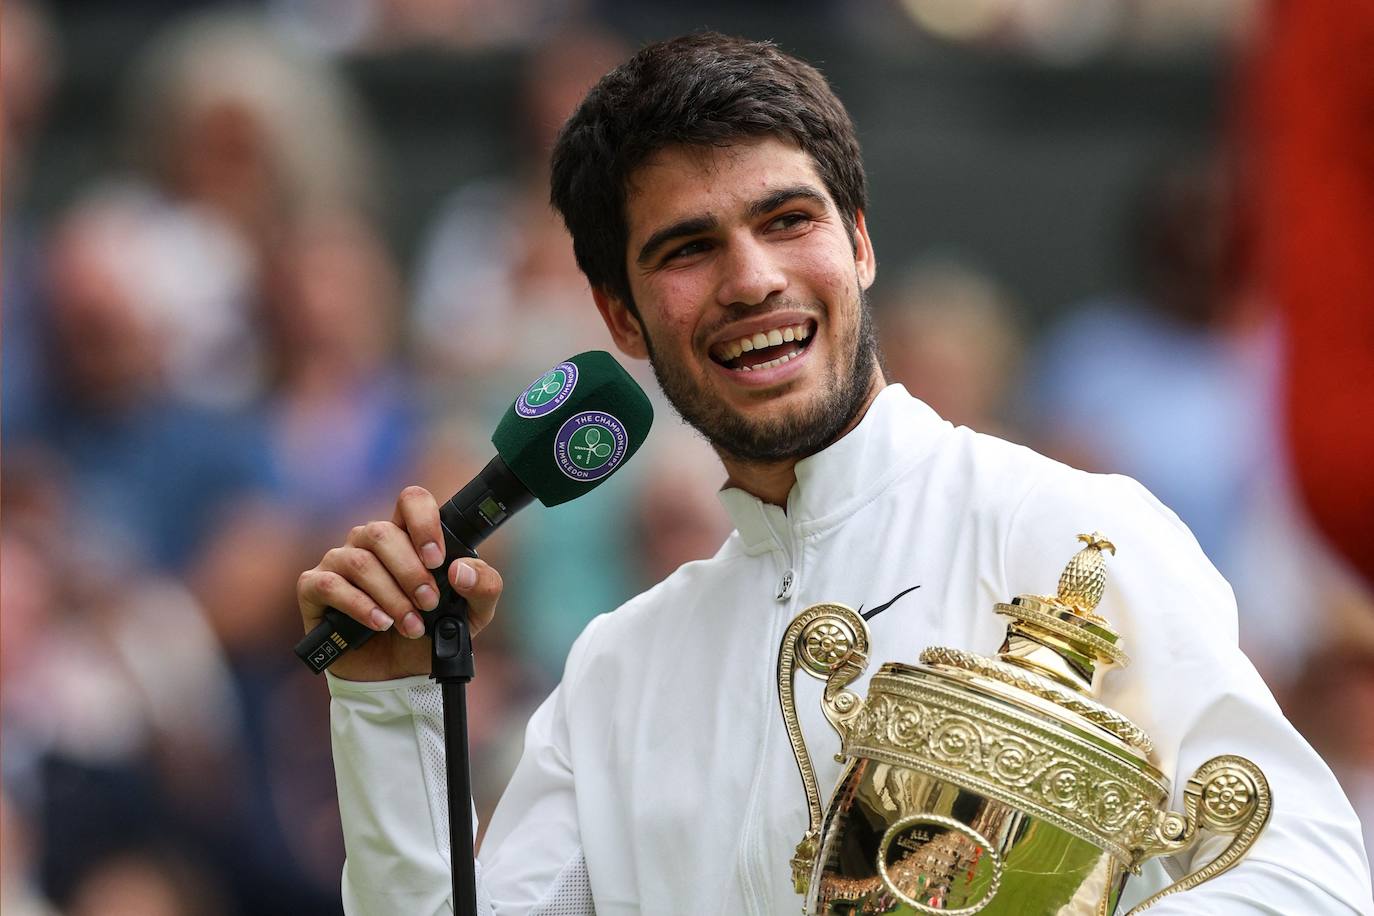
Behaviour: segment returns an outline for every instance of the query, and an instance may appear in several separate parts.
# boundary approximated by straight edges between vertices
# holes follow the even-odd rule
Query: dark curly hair
[[[551,198],[572,236],[577,263],[593,287],[605,290],[635,310],[626,263],[628,232],[625,209],[627,181],[633,172],[657,151],[673,145],[726,146],[745,138],[772,136],[794,143],[811,157],[852,238],[855,216],[867,203],[866,180],[852,119],[823,76],[812,66],[786,54],[769,42],[756,42],[705,31],[649,45],[601,79],[562,128],[552,153]]]

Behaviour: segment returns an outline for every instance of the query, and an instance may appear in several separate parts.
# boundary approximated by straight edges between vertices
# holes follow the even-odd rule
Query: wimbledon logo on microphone
[[[616,417],[601,411],[585,411],[570,418],[562,424],[555,438],[555,457],[561,471],[568,477],[577,481],[590,482],[600,480],[612,472],[624,460],[628,444],[628,435],[624,426]]]
[[[535,418],[543,416],[556,410],[564,404],[576,386],[578,378],[578,370],[576,364],[564,361],[540,377],[524,391],[515,403],[515,413],[522,418]]]

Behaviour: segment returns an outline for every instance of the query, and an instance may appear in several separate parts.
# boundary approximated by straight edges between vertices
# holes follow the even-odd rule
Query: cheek
[[[699,319],[702,283],[685,272],[657,277],[652,284],[646,284],[642,298],[637,296],[641,314],[646,316],[649,333],[653,338],[656,346],[680,346],[684,340],[689,347]]]
[[[827,258],[818,255],[808,259],[803,268],[810,289],[816,297],[826,304],[834,317],[841,317],[850,309],[857,296],[857,281],[853,261],[831,257]]]

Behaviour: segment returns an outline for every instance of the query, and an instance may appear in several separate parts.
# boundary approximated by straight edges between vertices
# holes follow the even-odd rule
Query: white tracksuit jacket
[[[1051,594],[1081,532],[1102,531],[1116,546],[1100,611],[1119,631],[1132,663],[1107,675],[1102,700],[1143,726],[1157,745],[1155,762],[1174,782],[1174,810],[1180,809],[1182,783],[1202,761],[1221,753],[1239,753],[1259,763],[1275,792],[1272,822],[1246,859],[1228,874],[1153,906],[1151,914],[1342,914],[1374,912],[1359,823],[1328,768],[1291,727],[1238,645],[1233,593],[1177,518],[1130,478],[1085,474],[1006,442],[949,425],[898,385],[883,390],[854,432],[801,463],[785,511],[734,489],[720,495],[737,528],[712,559],[686,564],[662,583],[588,625],[569,655],[563,681],[529,722],[523,756],[488,829],[480,857],[479,904],[497,914],[783,914],[800,912],[788,862],[808,822],[804,792],[780,716],[774,673],[780,638],[795,614],[818,601],[874,608],[912,586],[920,586],[872,619],[869,671],[850,688],[864,696],[869,675],[887,660],[913,661],[930,644],[994,654],[1006,627],[992,606],[1022,593]],[[343,877],[344,909],[355,916],[420,916],[449,913],[448,838],[438,689],[423,677],[365,685],[331,678],[333,742],[347,854]],[[820,681],[797,677],[797,708],[823,793],[839,778],[838,738],[819,711]],[[1154,861],[1128,885],[1123,905],[1168,885],[1190,863]]]

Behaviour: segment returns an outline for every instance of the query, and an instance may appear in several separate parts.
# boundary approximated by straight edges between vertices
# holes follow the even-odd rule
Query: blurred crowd
[[[337,913],[342,846],[330,764],[326,688],[296,660],[295,578],[362,520],[390,516],[396,491],[414,482],[447,497],[491,457],[490,433],[513,394],[562,356],[609,345],[546,191],[547,152],[558,126],[588,86],[632,48],[571,4],[537,0],[468,3],[292,0],[179,14],[142,49],[121,94],[121,129],[107,174],[40,219],[24,205],[48,102],[62,78],[62,38],[49,11],[30,0],[6,0],[3,9],[3,461],[0,596],[0,713],[3,724],[0,907],[7,916],[286,916]],[[1062,303],[1052,326],[1031,326],[1016,292],[966,251],[901,251],[901,239],[877,239],[885,266],[873,299],[889,374],[952,421],[1021,442],[1082,467],[1137,476],[1182,517],[1236,589],[1244,645],[1295,721],[1336,770],[1363,815],[1374,821],[1374,722],[1374,630],[1368,587],[1310,524],[1291,478],[1279,410],[1285,329],[1245,258],[1248,218],[1236,201],[1249,173],[1224,149],[1176,156],[1140,178],[1129,244],[1136,282],[1084,302]],[[469,707],[479,813],[489,812],[519,752],[524,718],[557,680],[568,646],[587,621],[689,560],[713,554],[729,526],[713,495],[722,480],[710,451],[661,405],[645,454],[593,498],[530,514],[483,545],[509,584],[496,623],[480,636]],[[368,116],[339,61],[421,41],[455,54],[514,40],[524,47],[516,162],[435,202],[412,263],[404,263],[382,229],[388,194]],[[949,33],[955,4],[904,2],[917,25]],[[1202,4],[1224,19],[1243,4]],[[646,366],[629,367],[652,392]]]

